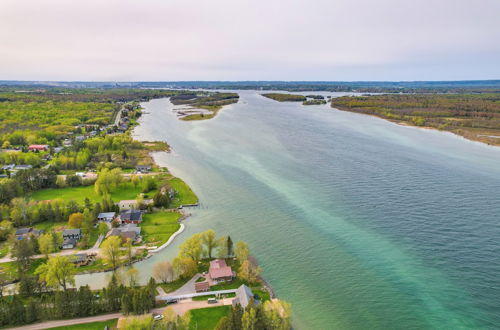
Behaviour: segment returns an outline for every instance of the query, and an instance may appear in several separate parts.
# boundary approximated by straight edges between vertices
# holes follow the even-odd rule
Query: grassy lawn
[[[214,291],[221,290],[236,289],[242,285],[244,284],[250,287],[252,286],[249,283],[238,278],[237,278],[232,281],[233,282],[223,283],[219,284],[211,287],[211,290]]]
[[[216,298],[216,296],[214,295],[206,295],[208,296],[203,296],[193,297],[192,300],[195,301],[205,301],[209,299],[210,298]],[[230,298],[234,297],[237,295],[234,293],[223,294],[224,297],[220,297],[217,299]]]
[[[163,290],[167,293],[172,292],[178,289],[188,282],[190,278],[185,278],[183,279],[178,279],[169,283],[162,283],[158,284],[159,286],[163,288]]]
[[[58,327],[50,328],[48,329],[58,329],[79,330],[100,330],[104,329],[104,327],[108,326],[109,328],[116,327],[118,319],[114,319],[110,320],[101,322],[96,322],[80,324],[74,324],[76,325]]]
[[[207,330],[214,329],[217,324],[221,318],[229,314],[231,306],[219,306],[213,307],[193,310],[190,311],[191,315],[191,320],[189,325],[189,329],[202,329]]]
[[[33,193],[30,197],[34,200],[49,200],[60,199],[66,201],[73,200],[80,204],[84,203],[85,198],[89,198],[92,203],[101,202],[104,197],[99,195],[95,192],[93,184],[90,186],[71,187],[61,188],[53,188],[40,190]],[[137,195],[142,192],[142,186],[138,185],[136,188],[131,182],[126,182],[112,192],[111,193],[111,198],[116,202],[123,200],[129,200],[136,199]],[[151,192],[147,195],[153,196],[155,192]]]
[[[168,182],[171,186],[176,192],[176,197],[173,202],[171,207],[176,208],[182,205],[190,204],[194,204],[198,203],[198,198],[191,189],[185,182],[178,178],[174,178]]]
[[[159,246],[167,242],[171,235],[181,227],[177,220],[181,217],[181,214],[176,212],[160,212],[156,213],[145,214],[143,217],[143,221],[140,225],[141,229],[141,234],[145,243]]]
[[[14,280],[19,278],[18,270],[17,266],[17,262],[8,262],[6,263],[1,263],[0,266],[0,275],[6,274],[5,275],[6,279],[10,280]],[[47,261],[46,260],[45,258],[39,258],[37,259],[33,259],[32,263],[29,270],[28,271],[29,274],[33,274],[37,267],[41,264]]]
[[[9,245],[7,241],[0,243],[0,258],[6,256],[9,251],[10,250]]]
[[[35,228],[39,230],[44,230],[45,233],[52,232],[50,231],[61,229],[64,227],[68,227],[68,223],[66,222],[51,222],[45,221],[47,222],[43,222],[35,224],[34,227]]]

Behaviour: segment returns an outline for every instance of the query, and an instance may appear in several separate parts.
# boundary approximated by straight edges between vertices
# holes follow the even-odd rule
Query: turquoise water
[[[450,134],[401,126],[373,117],[335,110],[326,105],[305,107],[295,103],[280,103],[267,99],[252,91],[242,91],[240,102],[223,110],[214,120],[195,122],[179,122],[171,112],[172,105],[165,99],[145,103],[146,112],[134,134],[144,140],[166,140],[173,148],[172,154],[156,154],[157,161],[188,182],[199,196],[202,204],[186,222],[187,229],[173,247],[138,265],[142,275],[147,277],[152,265],[159,260],[173,257],[182,238],[208,228],[248,242],[265,271],[265,275],[280,297],[292,303],[296,328],[302,329],[426,329],[495,328],[500,322],[500,208],[498,191],[500,187],[500,149],[465,140]],[[79,283],[97,283],[104,275],[97,274],[79,278]]]

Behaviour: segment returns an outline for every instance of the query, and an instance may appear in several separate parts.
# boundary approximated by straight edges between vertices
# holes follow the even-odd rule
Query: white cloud
[[[500,8],[500,2],[495,0],[442,0],[438,1],[354,0],[309,0],[240,0],[104,0],[77,1],[73,0],[1,0],[0,5],[0,79],[81,80],[256,80],[264,79],[311,80],[335,80],[491,79],[500,77],[500,22],[497,18]]]

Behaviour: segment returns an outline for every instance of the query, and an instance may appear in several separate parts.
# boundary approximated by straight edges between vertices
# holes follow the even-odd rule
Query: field
[[[220,319],[228,314],[230,310],[231,306],[218,306],[216,307],[212,307],[193,310],[190,311],[191,315],[191,320],[189,325],[189,329],[202,329],[207,330],[214,329]]]
[[[114,319],[106,321],[78,324],[73,325],[69,326],[65,326],[50,328],[48,329],[67,330],[101,330],[105,328],[106,326],[110,328],[115,327],[116,327],[118,319]]]
[[[86,197],[89,198],[90,201],[94,203],[102,201],[103,197],[96,193],[93,185],[90,186],[77,187],[55,188],[45,189],[34,192],[30,197],[34,200],[49,200],[60,199],[66,201],[73,200],[82,205]],[[110,194],[113,201],[117,202],[121,200],[129,200],[136,199],[137,195],[143,190],[141,186],[134,187],[132,183],[128,182],[123,184]],[[151,197],[154,194],[150,193]]]
[[[181,214],[177,212],[160,212],[156,213],[145,214],[143,217],[143,221],[140,226],[141,228],[141,234],[145,243],[159,246],[167,242],[171,235],[177,231],[180,227],[178,220],[181,216]]]
[[[415,126],[428,127],[451,132],[469,139],[500,146],[500,93],[484,93],[482,94],[413,94],[405,95],[395,94],[332,98],[331,105],[335,108],[348,111],[378,116],[399,123]]]

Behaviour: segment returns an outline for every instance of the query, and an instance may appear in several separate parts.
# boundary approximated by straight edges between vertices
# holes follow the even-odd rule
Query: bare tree
[[[174,274],[172,265],[167,261],[163,261],[155,264],[153,268],[153,277],[158,281],[165,283],[171,282],[173,280],[173,276]]]

